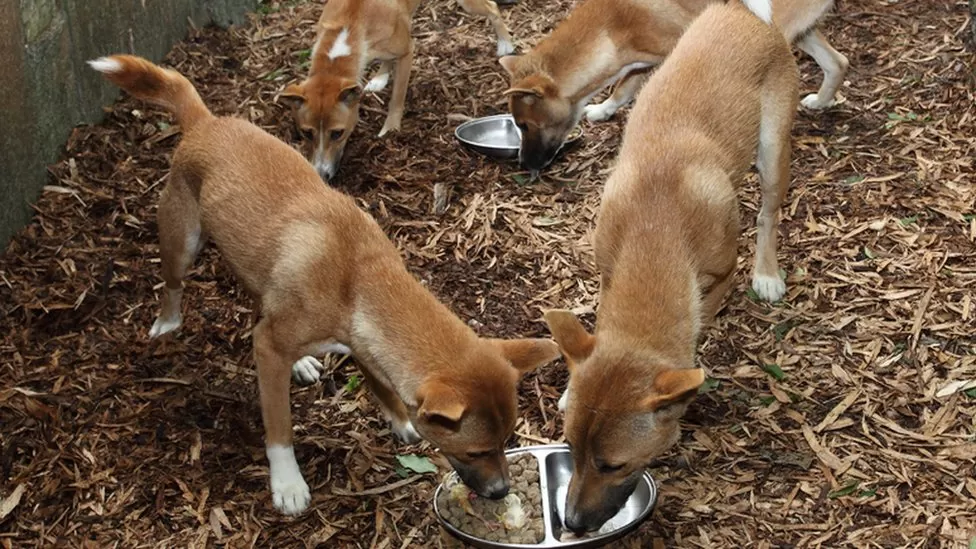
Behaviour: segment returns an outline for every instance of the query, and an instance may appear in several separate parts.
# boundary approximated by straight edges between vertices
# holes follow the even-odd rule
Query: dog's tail
[[[773,16],[771,0],[741,0],[747,9],[768,24],[772,24]]]
[[[213,116],[203,102],[193,85],[182,75],[174,70],[162,68],[143,58],[129,55],[115,55],[88,61],[90,66],[104,75],[106,79],[123,89],[134,97],[162,106],[174,114],[178,123],[185,131],[189,130],[195,125]]]

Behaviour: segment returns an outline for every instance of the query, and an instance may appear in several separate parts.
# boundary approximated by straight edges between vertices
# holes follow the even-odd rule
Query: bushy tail
[[[741,0],[745,7],[767,24],[772,24],[773,17],[771,0]]]
[[[143,58],[129,55],[114,55],[89,61],[90,66],[104,75],[106,79],[123,89],[134,97],[162,106],[174,114],[178,123],[184,130],[188,130],[198,123],[212,116],[192,84],[182,75],[174,70],[162,68]]]

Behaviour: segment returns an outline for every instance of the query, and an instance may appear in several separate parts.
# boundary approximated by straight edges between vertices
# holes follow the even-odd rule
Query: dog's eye
[[[299,132],[304,139],[311,140],[314,138],[314,134],[313,130],[305,128],[299,128]]]
[[[344,131],[340,129],[341,130],[334,130],[330,132],[330,139],[333,141],[339,140],[342,136],[344,132]]]
[[[614,465],[606,463],[598,464],[598,469],[601,474],[611,474],[620,470],[623,468],[624,464]]]

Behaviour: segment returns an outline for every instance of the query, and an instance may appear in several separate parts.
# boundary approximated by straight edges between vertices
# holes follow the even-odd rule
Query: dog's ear
[[[571,311],[563,310],[549,310],[543,315],[554,338],[567,360],[571,373],[577,363],[586,360],[591,353],[595,344],[595,337],[587,332],[577,318]]]
[[[355,82],[351,82],[344,86],[341,90],[338,97],[338,101],[350,105],[357,103],[360,99],[362,91],[359,85]]]
[[[428,422],[451,429],[456,429],[457,425],[464,413],[465,406],[457,392],[450,386],[434,379],[423,384],[419,390],[417,396],[418,410],[417,414],[419,418]]]
[[[516,73],[520,59],[520,56],[514,55],[507,55],[500,58],[499,62],[509,75],[512,78]]]
[[[670,404],[685,400],[694,395],[705,381],[705,374],[703,369],[666,369],[657,374],[653,383],[654,394],[647,397],[641,402],[641,407],[650,411],[656,411]]]
[[[503,92],[503,95],[507,97],[510,96],[518,98],[542,98],[544,94],[544,90],[540,87],[526,87],[516,86],[508,89]]]
[[[292,83],[283,90],[279,96],[280,97],[290,101],[300,102],[304,102],[306,98],[303,84],[298,84]]]
[[[548,339],[518,339],[510,340],[493,339],[488,340],[499,349],[505,357],[520,374],[524,374],[554,360],[560,356],[559,346],[553,341]]]

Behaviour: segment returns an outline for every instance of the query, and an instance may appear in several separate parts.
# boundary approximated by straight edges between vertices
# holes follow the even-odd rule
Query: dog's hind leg
[[[624,76],[617,84],[611,96],[599,104],[587,105],[584,109],[587,119],[594,122],[608,120],[622,107],[630,102],[646,81],[650,73],[645,70],[635,70]]]
[[[790,135],[797,102],[798,76],[791,57],[787,62],[773,66],[764,82],[761,94],[761,114],[757,160],[762,200],[761,208],[757,220],[756,261],[752,278],[752,286],[760,298],[772,302],[782,298],[786,290],[785,281],[780,277],[776,254],[780,207],[788,190],[790,175],[791,147]]]
[[[206,242],[206,236],[201,230],[199,205],[185,178],[177,166],[170,171],[170,180],[162,192],[158,208],[157,219],[160,243],[161,271],[165,284],[163,291],[161,311],[150,330],[149,337],[155,338],[178,329],[181,324],[182,279]]]
[[[395,61],[393,88],[388,106],[387,117],[378,135],[381,137],[392,131],[398,131],[401,125],[408,85],[412,64],[414,44],[412,38],[408,38],[406,52]]]
[[[849,66],[849,62],[846,56],[834,49],[818,29],[813,29],[797,41],[797,46],[814,59],[824,72],[824,79],[818,92],[806,96],[801,103],[804,107],[811,109],[823,109],[834,105],[837,92],[843,81]]]
[[[497,55],[500,57],[514,53],[513,41],[507,26],[500,14],[498,7],[492,0],[458,0],[459,5],[468,13],[474,15],[479,15],[488,18],[492,25],[495,31],[497,39]]]

